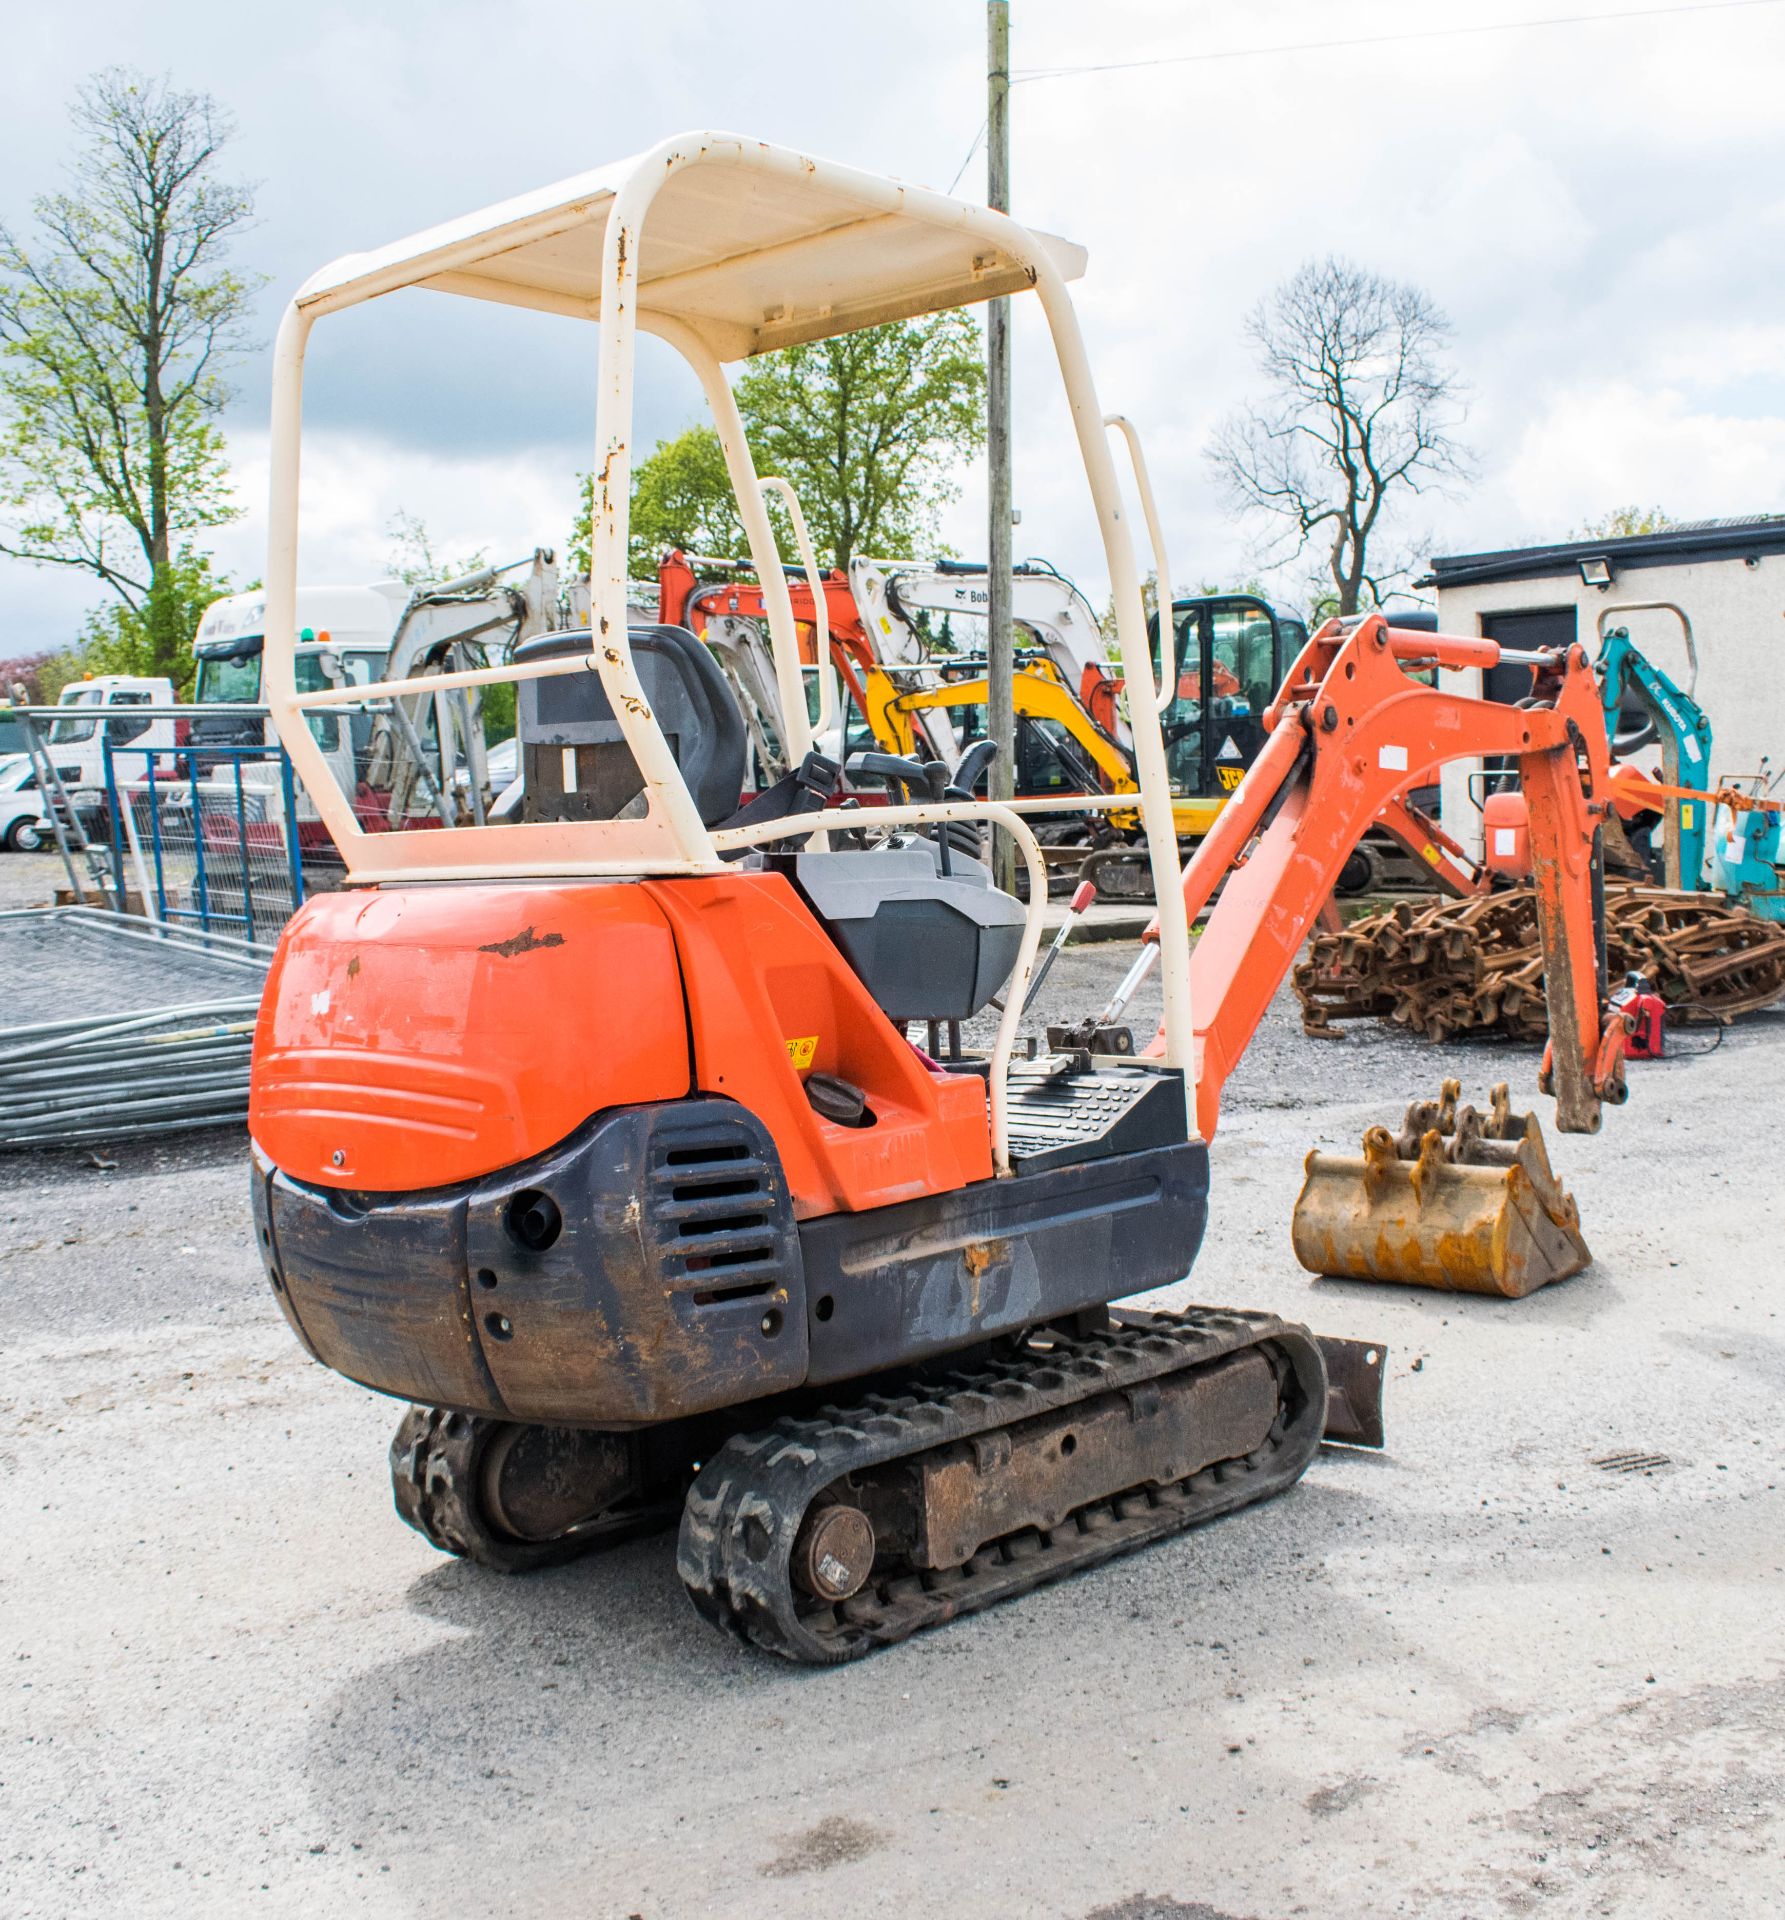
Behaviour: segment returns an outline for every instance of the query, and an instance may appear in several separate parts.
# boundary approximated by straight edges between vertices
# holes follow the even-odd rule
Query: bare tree
[[[115,595],[112,623],[146,670],[180,674],[196,611],[216,588],[194,536],[236,517],[217,417],[230,394],[221,374],[239,350],[258,280],[226,265],[229,243],[252,218],[252,191],[217,177],[218,158],[233,128],[212,99],[121,68],[95,75],[80,91],[71,115],[83,142],[67,191],[34,202],[40,237],[32,246],[0,226],[0,391],[8,416],[0,436],[0,506],[11,510],[0,536],[0,554],[91,574]]]
[[[1278,523],[1278,538],[1263,563],[1275,566],[1316,547],[1331,581],[1330,607],[1345,615],[1380,602],[1386,586],[1407,568],[1382,554],[1396,497],[1463,481],[1471,471],[1468,451],[1453,435],[1462,414],[1462,387],[1444,354],[1450,323],[1422,291],[1330,257],[1305,264],[1255,309],[1246,325],[1270,389],[1265,399],[1230,416],[1217,430],[1209,455],[1235,508]]]

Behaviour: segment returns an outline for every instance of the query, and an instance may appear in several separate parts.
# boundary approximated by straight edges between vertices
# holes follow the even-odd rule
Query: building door
[[[1572,646],[1577,637],[1577,610],[1573,606],[1484,615],[1481,620],[1483,634],[1505,648],[1526,651]],[[1488,699],[1514,704],[1530,696],[1535,673],[1528,667],[1509,662],[1484,672],[1483,695]]]
[[[1480,621],[1484,635],[1504,648],[1525,651],[1565,647],[1575,643],[1578,619],[1574,606],[1484,615]],[[1535,669],[1516,663],[1504,663],[1483,671],[1483,698],[1513,705],[1530,697],[1535,681]],[[1489,777],[1486,791],[1493,792],[1517,786],[1514,761],[1504,756],[1489,756],[1482,764]]]

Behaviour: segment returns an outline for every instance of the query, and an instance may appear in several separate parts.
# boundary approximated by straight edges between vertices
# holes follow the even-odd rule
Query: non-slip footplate
[[[1052,1055],[1031,1063],[1014,1063],[1008,1077],[1010,1153],[1016,1170],[1027,1172],[1165,1145],[1185,1137],[1185,1111],[1182,1075],[1173,1069],[1090,1064],[1087,1056]]]

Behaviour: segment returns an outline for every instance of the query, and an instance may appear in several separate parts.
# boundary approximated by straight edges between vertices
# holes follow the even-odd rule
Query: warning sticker
[[[1517,844],[1516,829],[1496,828],[1494,832],[1495,850],[1496,857],[1510,857],[1515,855]]]
[[[818,1040],[817,1035],[786,1039],[785,1044],[789,1059],[796,1071],[807,1071],[814,1062]]]
[[[1422,857],[1430,864],[1435,867],[1440,865],[1442,857],[1436,844],[1428,843],[1422,849]]]
[[[1408,750],[1404,745],[1386,744],[1379,748],[1378,757],[1378,767],[1383,770],[1405,771],[1408,767]]]
[[[1243,756],[1231,734],[1225,738],[1222,746],[1216,756],[1217,761],[1240,761]]]

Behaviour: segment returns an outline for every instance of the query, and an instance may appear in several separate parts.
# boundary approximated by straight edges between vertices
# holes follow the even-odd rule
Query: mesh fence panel
[[[168,924],[261,939],[273,937],[305,895],[295,834],[295,786],[282,753],[277,747],[247,746],[179,753],[115,748],[106,811],[115,881],[126,894],[139,895],[152,916]]]

